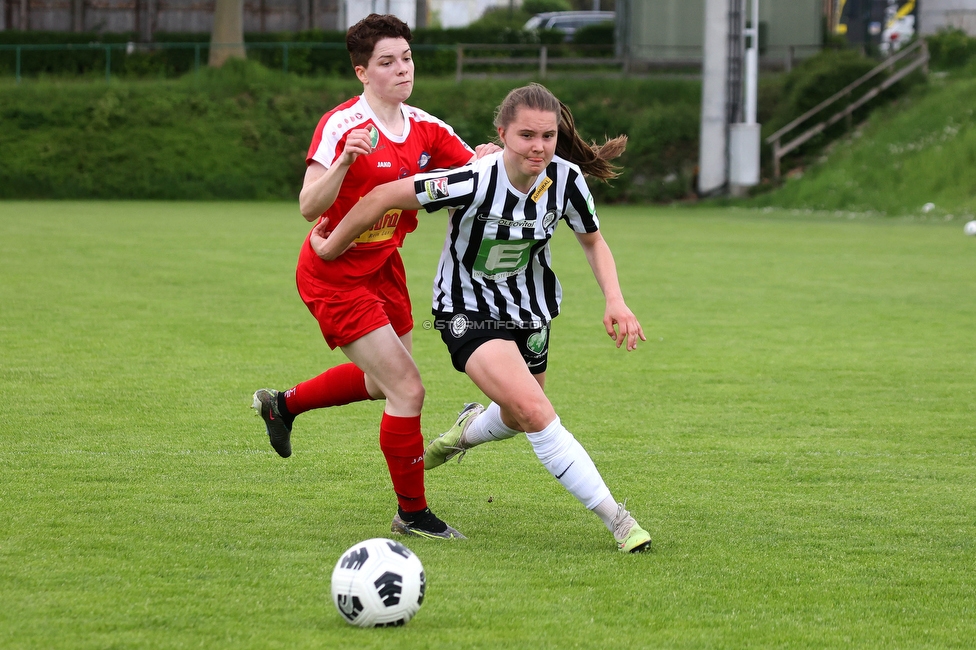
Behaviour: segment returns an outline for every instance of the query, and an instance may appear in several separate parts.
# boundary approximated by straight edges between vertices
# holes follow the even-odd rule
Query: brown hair
[[[555,97],[548,89],[536,82],[510,91],[496,111],[494,123],[496,127],[506,128],[514,120],[518,110],[522,107],[551,112],[557,115],[559,124],[555,154],[578,165],[585,174],[605,181],[619,176],[619,168],[610,162],[621,155],[626,148],[627,136],[620,136],[607,140],[602,146],[594,143],[587,144],[576,130],[574,118],[569,108]]]
[[[411,30],[407,24],[393,15],[371,14],[348,29],[346,36],[346,45],[353,66],[367,67],[370,58],[377,42],[384,38],[402,38],[409,42],[412,38]]]

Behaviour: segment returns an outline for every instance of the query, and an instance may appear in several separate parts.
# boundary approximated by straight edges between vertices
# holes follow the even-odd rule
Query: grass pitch
[[[418,616],[403,629],[360,630],[346,626],[329,602],[329,577],[340,552],[359,539],[388,535],[395,504],[377,439],[380,402],[303,415],[296,424],[293,458],[278,459],[248,407],[252,391],[263,386],[285,388],[344,360],[328,351],[293,286],[294,263],[306,226],[293,204],[0,203],[0,574],[0,646],[7,648],[248,648],[967,647],[976,636],[976,462],[976,242],[955,225],[707,209],[604,208],[604,233],[615,252],[625,293],[650,339],[631,355],[614,349],[601,328],[603,300],[570,232],[557,233],[553,258],[565,290],[564,311],[554,326],[548,391],[565,424],[589,450],[608,483],[654,537],[654,552],[627,557],[614,550],[609,533],[546,473],[523,438],[482,447],[426,476],[434,510],[471,537],[466,543],[407,542],[428,569],[429,594]],[[425,216],[404,250],[415,302],[415,354],[429,392],[423,420],[428,438],[446,428],[463,402],[481,397],[467,378],[453,371],[438,336],[425,328],[430,283],[443,236],[444,215]]]

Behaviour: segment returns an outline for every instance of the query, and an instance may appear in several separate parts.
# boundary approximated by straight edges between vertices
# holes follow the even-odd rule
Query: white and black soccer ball
[[[417,613],[424,599],[426,584],[424,569],[419,558],[400,542],[383,538],[374,538],[357,543],[342,554],[334,568],[331,583],[332,600],[342,617],[351,625],[362,627],[391,627],[404,625]]]

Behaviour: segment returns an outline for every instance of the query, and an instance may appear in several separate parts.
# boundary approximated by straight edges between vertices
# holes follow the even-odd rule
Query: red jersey
[[[328,168],[332,166],[342,153],[349,131],[363,127],[370,132],[373,153],[360,155],[346,173],[334,203],[323,215],[334,227],[358,201],[376,186],[425,171],[463,166],[472,158],[474,151],[458,137],[448,124],[420,110],[401,103],[404,120],[404,131],[400,136],[388,133],[377,118],[362,95],[341,104],[323,116],[316,127],[306,159],[306,164],[316,161]],[[417,228],[417,211],[392,210],[378,218],[376,224],[356,240],[357,246],[331,262],[324,261],[315,254],[306,238],[298,264],[331,284],[357,284],[377,271],[402,243],[406,234]]]

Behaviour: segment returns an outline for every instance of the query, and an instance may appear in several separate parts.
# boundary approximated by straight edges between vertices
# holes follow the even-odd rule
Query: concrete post
[[[749,46],[746,52],[745,98],[744,123],[730,125],[729,138],[729,189],[732,196],[742,196],[748,194],[748,188],[756,185],[760,182],[761,144],[761,126],[756,122],[757,118],[759,35],[759,17],[758,0],[751,0],[750,27],[743,32],[744,36],[750,38]]]
[[[728,177],[728,142],[727,95],[729,0],[705,0],[703,61],[702,66],[702,93],[698,190],[700,195],[712,195],[724,190]]]

